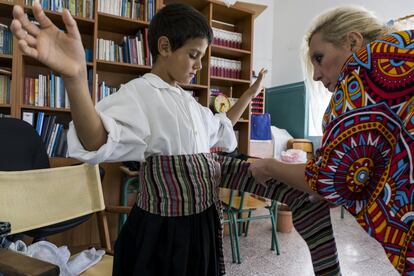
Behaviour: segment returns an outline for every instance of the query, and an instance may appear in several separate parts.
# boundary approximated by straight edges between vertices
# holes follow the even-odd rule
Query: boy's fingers
[[[64,23],[67,31],[69,35],[73,36],[75,38],[80,40],[81,38],[78,27],[76,22],[73,18],[69,11],[70,10],[65,9],[63,12],[62,17]]]
[[[31,35],[26,31],[22,28],[20,22],[17,20],[13,20],[11,24],[10,28],[16,37],[20,40],[26,40],[27,43],[32,47],[36,47],[37,43],[37,42],[36,38]]]
[[[29,34],[27,34],[25,40],[30,47],[32,47],[36,49],[37,45],[37,39],[31,35]]]
[[[25,40],[19,40],[18,44],[21,50],[24,54],[34,58],[36,58],[38,57],[38,53],[36,49],[32,47],[29,46]]]
[[[46,16],[43,10],[38,1],[35,1],[33,4],[33,12],[36,19],[39,23],[42,29],[43,28],[47,28],[51,26],[53,26],[53,24],[50,19]]]
[[[261,69],[259,75],[260,73],[263,77],[267,72],[267,69],[261,68],[263,69]]]
[[[23,28],[32,35],[36,37],[39,33],[40,31],[38,27],[34,24],[29,21],[26,14],[24,13],[22,8],[20,6],[16,5],[15,5],[13,9],[13,17],[16,19],[12,21],[16,21],[19,22],[21,28],[22,27]]]

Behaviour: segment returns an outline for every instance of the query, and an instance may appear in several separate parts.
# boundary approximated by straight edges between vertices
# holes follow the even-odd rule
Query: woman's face
[[[309,48],[309,53],[313,67],[313,79],[316,81],[321,81],[326,88],[331,92],[334,92],[340,72],[341,72],[342,67],[348,58],[352,53],[351,49],[348,49],[344,46],[337,46],[329,42],[325,41],[320,33],[315,33],[312,37],[310,41]]]

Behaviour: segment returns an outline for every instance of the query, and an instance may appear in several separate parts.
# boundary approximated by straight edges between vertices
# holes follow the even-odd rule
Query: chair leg
[[[235,247],[234,235],[233,226],[233,221],[231,217],[232,217],[231,211],[227,212],[228,219],[229,235],[230,243],[231,243],[232,261],[234,263],[236,263],[237,259],[237,253]]]
[[[345,207],[341,205],[341,219],[344,219],[344,211],[345,209],[343,208]]]
[[[121,185],[120,204],[121,206],[125,206],[127,205],[128,193],[128,187],[129,179],[125,178]],[[118,232],[120,232],[122,228],[122,227],[126,220],[127,216],[126,214],[121,214],[119,215]]]
[[[250,220],[249,220],[248,220],[245,225],[245,235],[247,238],[249,228]],[[252,210],[249,210],[248,217],[249,219],[251,218]]]
[[[235,214],[232,214],[233,225],[233,229],[234,233],[235,241],[237,256],[237,263],[240,264],[241,264],[241,260],[240,249],[239,240],[238,225],[237,221],[236,216]]]
[[[136,178],[134,177],[130,178],[126,178],[124,182],[122,183],[120,199],[120,205],[123,206],[127,206],[128,204],[128,195],[130,186],[132,185],[136,186]],[[120,232],[124,223],[125,223],[127,218],[127,214],[120,214],[119,219],[118,232]]]
[[[270,208],[269,209],[270,216],[272,225],[272,237],[271,250],[275,250],[276,248],[276,254],[279,255],[280,255],[280,253],[278,241],[276,228],[277,214],[277,206],[275,203],[275,206]]]

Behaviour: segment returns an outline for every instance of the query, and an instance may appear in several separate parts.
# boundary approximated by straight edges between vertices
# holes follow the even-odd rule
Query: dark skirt
[[[193,275],[202,276],[219,275],[219,249],[217,236],[218,226],[218,217],[214,204],[205,211],[199,214],[181,217],[164,217],[146,212],[135,205],[121,231],[115,244],[113,275],[122,276],[134,275],[139,276],[178,276]]]

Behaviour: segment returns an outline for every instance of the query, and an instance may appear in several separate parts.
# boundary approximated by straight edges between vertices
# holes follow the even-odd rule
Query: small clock
[[[212,106],[214,111],[216,112],[223,113],[227,112],[230,109],[231,105],[230,101],[226,95],[219,93],[221,94],[219,94],[213,98]]]

